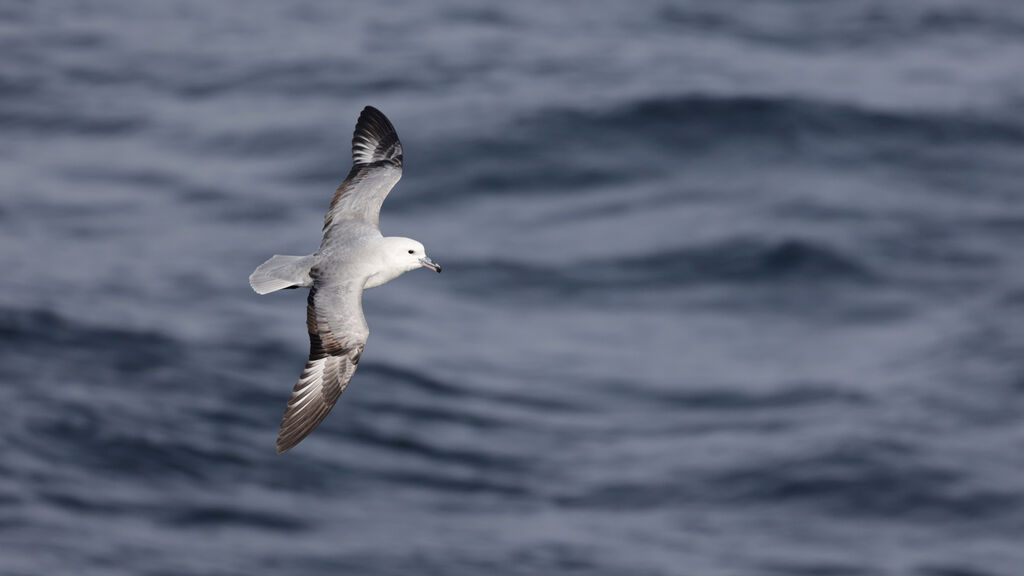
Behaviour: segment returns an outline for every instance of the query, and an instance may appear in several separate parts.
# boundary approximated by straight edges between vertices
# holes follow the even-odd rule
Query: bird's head
[[[429,268],[439,273],[442,271],[442,267],[430,259],[426,254],[425,248],[422,243],[412,239],[406,238],[397,237],[390,238],[387,246],[389,259],[399,263],[405,271],[411,271],[420,267],[424,267]]]

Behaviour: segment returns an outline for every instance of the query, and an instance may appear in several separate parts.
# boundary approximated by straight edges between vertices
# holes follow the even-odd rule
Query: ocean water
[[[530,574],[753,576],[1016,576],[1024,571],[1024,4],[1009,1],[513,2],[154,2],[9,2],[0,3],[0,557],[1,575]],[[413,272],[364,296],[371,336],[356,377],[325,423],[291,453],[276,456],[273,443],[285,401],[307,355],[303,291],[252,294],[246,276],[269,255],[312,252],[333,190],[349,170],[351,129],[362,106],[376,105],[394,121],[405,147],[405,175],[383,208],[383,232],[420,239],[445,273]]]

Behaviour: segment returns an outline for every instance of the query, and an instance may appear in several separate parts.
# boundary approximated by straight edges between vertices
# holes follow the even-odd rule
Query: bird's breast
[[[370,289],[384,284],[393,280],[404,273],[404,270],[381,270],[383,271],[378,271],[370,275],[364,285],[364,289]]]

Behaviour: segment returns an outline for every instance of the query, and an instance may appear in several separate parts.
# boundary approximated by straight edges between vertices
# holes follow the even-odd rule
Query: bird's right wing
[[[292,448],[313,431],[324,419],[333,407],[355,372],[369,333],[361,307],[363,278],[342,283],[321,276],[315,267],[310,273],[314,280],[307,300],[307,325],[310,341],[309,358],[301,375],[294,387],[283,417],[277,442],[277,452],[282,453]]]
[[[324,242],[332,235],[335,227],[347,221],[353,221],[379,228],[379,216],[381,205],[394,185],[400,180],[402,174],[403,152],[398,136],[391,122],[376,108],[367,105],[362,111],[357,122],[352,141],[353,166],[347,178],[337,189],[325,218],[324,229]]]

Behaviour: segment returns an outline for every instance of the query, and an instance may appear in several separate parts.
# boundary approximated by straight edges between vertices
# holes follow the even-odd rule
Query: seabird
[[[312,432],[326,417],[352,378],[369,335],[361,304],[362,291],[384,284],[414,269],[425,267],[440,273],[442,267],[429,258],[421,242],[405,237],[384,237],[379,228],[379,213],[383,201],[402,175],[402,146],[390,121],[376,108],[367,105],[359,115],[352,141],[353,166],[346,179],[336,191],[325,217],[322,241],[316,253],[304,256],[275,255],[259,266],[249,277],[250,286],[260,295],[288,288],[310,287],[307,302],[307,326],[310,342],[309,357],[286,406],[276,445],[279,454],[292,448]]]

